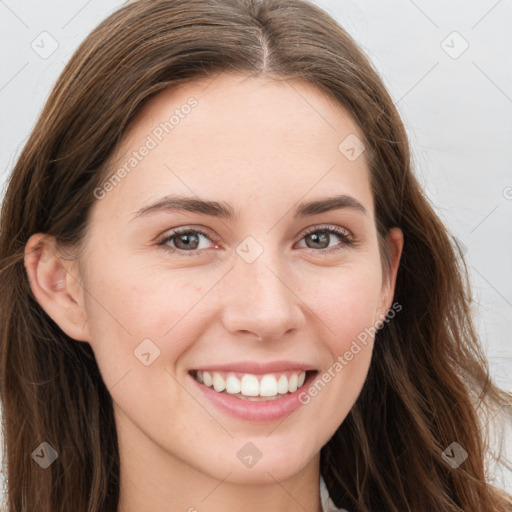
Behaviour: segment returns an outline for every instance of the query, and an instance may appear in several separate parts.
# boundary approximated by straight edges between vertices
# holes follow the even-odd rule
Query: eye
[[[311,226],[302,236],[301,240],[305,239],[312,243],[314,247],[307,247],[314,253],[329,253],[340,250],[348,246],[355,245],[355,240],[352,239],[350,232],[338,226]],[[203,250],[207,250],[207,247],[201,247],[201,239],[212,241],[209,235],[200,230],[187,227],[175,229],[163,237],[157,244],[167,251],[175,253],[185,254],[188,256],[192,256]],[[333,234],[343,242],[338,244],[332,248],[328,248]],[[327,241],[327,246],[324,245]]]
[[[352,238],[350,232],[338,226],[313,226],[306,231],[301,240],[304,239],[313,244],[313,247],[309,246],[308,247],[313,253],[331,253],[345,248],[349,246],[355,245],[355,241]],[[343,241],[340,243],[329,249],[329,243],[332,239],[332,234]]]
[[[210,237],[202,231],[186,227],[184,228],[177,228],[167,235],[156,244],[161,246],[166,250],[172,252],[180,252],[189,255],[194,255],[199,251],[206,248],[200,247],[202,238],[210,241]],[[168,245],[171,241],[175,247]]]

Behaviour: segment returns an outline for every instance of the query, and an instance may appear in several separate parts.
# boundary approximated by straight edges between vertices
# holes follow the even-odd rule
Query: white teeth
[[[217,373],[213,373],[213,375],[212,380],[215,391],[220,392],[224,391],[226,387],[225,382],[222,376]]]
[[[296,374],[294,374],[289,378],[288,385],[288,391],[290,392],[294,392],[297,390],[298,378]]]
[[[258,380],[256,376],[250,374],[246,374],[242,377],[241,384],[241,393],[246,396],[258,396],[260,393]]]
[[[260,396],[264,396],[269,397],[277,395],[277,381],[274,375],[264,375],[259,385],[260,387],[259,392]]]
[[[277,392],[280,394],[286,394],[288,391],[288,380],[286,376],[285,375],[281,375],[277,383]]]
[[[241,389],[241,385],[240,380],[233,375],[229,375],[226,380],[226,392],[230,394],[235,394],[240,393]]]
[[[212,380],[211,374],[210,373],[205,371],[202,375],[203,381],[206,386],[211,387],[213,383]]]
[[[269,374],[263,375],[259,380],[256,375],[250,374],[244,374],[240,380],[234,373],[222,374],[218,372],[198,371],[195,374],[195,379],[218,392],[225,392],[229,394],[238,395],[241,397],[278,397],[278,395],[283,395],[289,392],[292,393],[304,385],[306,375],[306,371],[287,372],[289,377],[285,374]]]

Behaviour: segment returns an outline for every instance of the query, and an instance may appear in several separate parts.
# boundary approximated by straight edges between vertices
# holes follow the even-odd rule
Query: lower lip
[[[318,372],[311,372],[302,386],[297,391],[283,395],[283,397],[278,399],[265,401],[251,401],[233,397],[230,394],[217,392],[211,388],[199,382],[189,374],[188,376],[194,383],[202,394],[206,398],[219,409],[231,416],[247,421],[262,423],[276,421],[284,418],[293,412],[302,404],[299,400],[299,395],[307,390],[315,378]]]

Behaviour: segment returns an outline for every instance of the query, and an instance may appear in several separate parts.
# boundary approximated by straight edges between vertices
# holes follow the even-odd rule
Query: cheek
[[[308,305],[320,321],[316,322],[322,332],[318,333],[330,353],[331,359],[326,367],[322,368],[316,382],[308,395],[304,397],[304,403],[311,403],[315,409],[315,414],[332,433],[344,419],[355,402],[364,384],[371,359],[376,328],[376,309],[379,303],[381,287],[381,275],[376,266],[370,264],[366,265],[361,262],[356,265],[349,265],[331,270],[322,277],[316,279],[315,286],[303,287],[303,293],[309,297]]]
[[[376,312],[380,301],[381,283],[381,275],[378,269],[373,265],[364,265],[362,262],[356,265],[349,265],[337,268],[329,268],[328,272],[312,274],[304,283],[313,283],[302,286],[302,292],[308,306],[318,318],[324,330],[325,340],[330,340],[330,346],[333,357],[342,354],[350,347],[352,340],[356,339],[360,334],[373,327],[377,318]]]
[[[131,372],[130,381],[141,371],[151,381],[154,372],[145,371],[153,367],[163,365],[174,374],[174,363],[179,357],[199,335],[204,326],[198,321],[194,321],[200,308],[200,300],[214,283],[214,276],[210,276],[211,285],[199,286],[191,277],[192,269],[170,269],[153,271],[149,266],[143,269],[109,259],[107,265],[97,266],[97,272],[91,272],[85,287],[88,291],[86,295],[86,306],[92,346],[105,383],[109,389],[127,373]],[[147,367],[141,362],[145,359],[156,362]]]
[[[103,331],[111,328],[129,334],[134,338],[154,337],[160,339],[168,336],[187,315],[215,282],[217,276],[206,276],[203,280],[193,268],[153,268],[147,265],[143,266],[109,260],[108,265],[102,265],[86,284],[91,297],[87,304],[88,316],[93,324],[102,325]]]

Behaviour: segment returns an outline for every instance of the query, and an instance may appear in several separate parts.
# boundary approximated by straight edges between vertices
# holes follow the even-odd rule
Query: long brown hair
[[[350,113],[364,132],[382,259],[386,263],[385,234],[395,225],[403,230],[405,242],[394,295],[403,310],[378,331],[368,378],[351,412],[321,452],[321,469],[334,503],[353,512],[429,512],[492,512],[510,510],[512,500],[487,481],[485,465],[488,448],[485,427],[492,411],[510,410],[511,397],[494,386],[470,316],[471,297],[465,263],[450,234],[434,212],[412,172],[407,136],[397,110],[373,66],[351,38],[326,12],[304,0],[142,0],[129,4],[109,16],[82,43],[61,74],[11,174],[1,212],[0,257],[1,392],[9,506],[10,512],[111,512],[117,509],[119,494],[119,454],[111,397],[103,382],[90,344],[70,339],[43,310],[32,294],[24,265],[24,248],[30,236],[39,232],[53,235],[61,246],[78,251],[86,233],[90,209],[96,199],[94,192],[111,173],[108,161],[137,112],[157,92],[180,83],[225,72],[236,72],[248,76],[266,75],[285,80],[304,80],[313,84]],[[43,471],[30,455],[45,440],[58,451],[58,459]],[[467,452],[467,459],[457,468],[450,467],[441,453],[455,441]],[[478,416],[483,404],[487,415]]]

